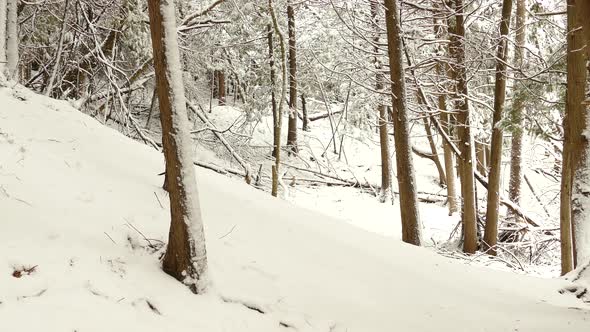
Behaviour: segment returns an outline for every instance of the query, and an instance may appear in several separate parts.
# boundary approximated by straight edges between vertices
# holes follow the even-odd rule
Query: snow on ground
[[[160,270],[158,258],[162,253],[161,244],[166,238],[169,220],[167,198],[161,189],[163,162],[161,154],[106,127],[62,102],[54,101],[18,88],[0,88],[0,165],[0,331],[258,331],[491,331],[584,331],[590,328],[590,309],[572,295],[560,295],[557,291],[569,283],[564,280],[547,280],[463,265],[437,255],[426,249],[409,246],[394,239],[369,232],[272,197],[237,180],[200,169],[197,174],[207,238],[212,284],[209,294],[196,296]]]

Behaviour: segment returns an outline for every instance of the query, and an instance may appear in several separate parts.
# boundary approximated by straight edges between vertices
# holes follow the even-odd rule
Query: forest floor
[[[353,225],[363,220],[361,211],[349,218],[348,223],[271,196],[238,180],[199,167],[197,174],[208,249],[211,285],[207,294],[195,297],[188,289],[161,271],[159,264],[170,221],[166,193],[161,189],[163,162],[162,154],[129,138],[62,102],[42,97],[20,87],[2,88],[0,94],[0,207],[1,215],[0,254],[0,331],[197,331],[372,331],[584,331],[590,329],[590,306],[568,291],[559,294],[565,288],[575,289],[566,279],[550,280],[462,264],[427,249],[411,246],[392,239],[396,231],[388,226]],[[286,194],[297,203],[312,207],[313,194],[303,195],[309,188]],[[439,215],[423,214],[431,223],[445,214],[441,206]],[[338,216],[339,209],[321,209]],[[379,205],[366,201],[366,210]]]

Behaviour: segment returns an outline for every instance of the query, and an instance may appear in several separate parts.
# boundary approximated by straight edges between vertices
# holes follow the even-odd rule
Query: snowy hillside
[[[42,97],[17,87],[0,89],[0,331],[289,331],[577,331],[590,330],[590,309],[572,295],[562,295],[557,291],[567,285],[567,281],[539,279],[463,265],[443,258],[425,249],[413,247],[294,206],[235,180],[199,168],[197,173],[207,237],[212,285],[208,294],[197,296],[160,270],[159,261],[169,225],[167,199],[162,188],[163,158],[155,150],[136,142],[82,114],[67,104]]]

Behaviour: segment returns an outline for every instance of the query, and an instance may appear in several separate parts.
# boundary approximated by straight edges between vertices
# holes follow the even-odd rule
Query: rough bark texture
[[[497,58],[495,78],[494,105],[491,145],[491,153],[488,194],[487,201],[486,220],[483,244],[483,249],[492,255],[496,255],[496,251],[495,247],[497,243],[498,233],[500,194],[501,168],[501,164],[503,149],[503,131],[501,124],[503,117],[506,93],[506,64],[508,52],[508,37],[512,8],[512,0],[504,0],[502,7],[502,19],[500,23],[500,38],[497,51]]]
[[[18,11],[17,7],[18,1],[16,0],[7,0],[7,13],[6,42],[6,46],[7,68],[10,78],[18,81],[18,62],[19,58],[18,41]]]
[[[477,249],[477,227],[475,194],[473,148],[473,140],[470,125],[470,115],[468,99],[467,100],[468,93],[467,78],[465,64],[465,45],[464,8],[462,0],[454,0],[455,15],[449,19],[450,47],[450,53],[454,59],[451,63],[451,72],[453,77],[456,82],[456,94],[457,124],[459,143],[460,160],[459,169],[461,181],[461,193],[463,201],[462,212],[462,219],[464,234],[464,252],[469,253],[475,253]]]
[[[391,193],[391,167],[388,128],[387,108],[380,99],[377,106],[378,120],[378,126],[380,142],[381,166],[381,184],[380,201],[385,202]],[[373,38],[375,56],[373,60],[376,72],[375,77],[376,82],[374,87],[378,91],[383,91],[385,87],[384,82],[384,76],[382,72],[382,64],[379,57],[380,51],[378,46],[380,43],[379,32],[376,32]],[[373,25],[377,28],[378,26],[378,16],[379,6],[377,2],[372,1],[370,4],[371,17]]]
[[[510,178],[509,183],[509,199],[515,203],[520,205],[522,176],[522,145],[523,145],[524,105],[523,96],[524,92],[517,81],[513,99],[513,103],[511,117],[512,132],[511,147]],[[525,4],[526,0],[516,0],[516,41],[514,67],[522,69],[524,62],[524,51],[526,32],[526,11]],[[517,219],[515,215],[510,213],[511,219]],[[516,73],[516,77],[521,77],[521,73]]]
[[[581,50],[584,44],[583,37],[576,20],[576,13],[575,0],[568,0],[567,5],[568,18],[567,53],[567,82],[566,107],[564,121],[564,143],[562,173],[560,216],[562,275],[576,267],[576,259],[574,255],[574,249],[575,245],[573,240],[575,232],[573,227],[574,217],[572,200],[574,175],[579,163],[580,157],[583,152],[584,144],[582,134],[586,123],[585,108],[582,104],[584,97],[584,89],[586,82],[586,75],[584,54]]]
[[[289,61],[289,116],[288,127],[287,146],[289,153],[298,153],[297,136],[297,59],[296,38],[295,15],[293,6],[290,3],[287,7],[288,25]]]
[[[385,0],[388,53],[389,54],[390,76],[392,84],[392,119],[394,130],[394,137],[396,153],[397,174],[400,197],[400,204],[402,227],[402,241],[420,246],[422,227],[419,214],[414,170],[409,133],[409,123],[406,105],[405,81],[402,58],[402,44],[397,0]]]
[[[271,104],[273,119],[273,143],[272,156],[277,157],[278,150],[280,147],[277,143],[277,138],[280,145],[280,127],[277,123],[281,120],[277,118],[277,114],[276,89],[276,77],[274,56],[273,29],[271,24],[267,24],[267,39],[269,51],[269,61],[271,89]],[[279,129],[279,132],[276,130]]]
[[[4,74],[4,69],[6,68],[5,64],[6,60],[6,37],[7,9],[7,5],[6,1],[0,1],[0,75]]]
[[[587,264],[590,259],[590,161],[588,135],[590,127],[587,107],[585,101],[585,90],[587,86],[587,78],[586,57],[588,53],[584,52],[587,47],[584,34],[589,18],[583,14],[590,14],[582,11],[588,8],[586,0],[570,0],[568,4],[568,24],[571,20],[573,26],[568,31],[574,31],[572,39],[568,39],[568,56],[572,57],[572,64],[568,63],[568,96],[566,102],[569,120],[569,132],[571,136],[571,146],[573,175],[571,205],[571,216],[573,247],[573,255],[574,269],[579,265]],[[585,29],[580,29],[581,25]],[[570,40],[572,48],[570,49]]]
[[[196,185],[196,180],[189,134],[188,121],[176,36],[175,13],[173,0],[149,0],[148,4],[157,88],[161,114],[162,140],[168,178],[168,189],[170,202],[171,220],[168,245],[163,261],[164,271],[187,285],[195,294],[204,291],[206,284],[207,261],[205,241]]]

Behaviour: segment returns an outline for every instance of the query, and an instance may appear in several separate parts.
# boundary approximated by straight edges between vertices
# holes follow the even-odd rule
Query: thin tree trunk
[[[524,109],[524,92],[522,87],[516,82],[511,118],[512,129],[511,152],[509,191],[509,199],[517,204],[520,204],[521,193],[522,173],[522,147],[523,143]],[[516,68],[522,70],[524,62],[524,51],[526,32],[526,8],[525,4],[526,0],[516,0],[516,38],[515,59],[514,63]],[[510,218],[517,222],[517,217],[513,214],[509,213]],[[516,73],[516,77],[522,77],[521,73]]]
[[[439,183],[441,187],[446,185],[446,179],[445,172],[440,161],[438,150],[434,141],[430,123],[426,114],[423,114],[423,123],[431,151],[432,156],[432,160],[435,164],[437,171],[439,175]]]
[[[449,143],[443,140],[443,147],[445,170],[447,189],[447,203],[450,215],[458,211],[459,205],[457,194],[454,159],[454,154]],[[446,94],[444,90],[439,92],[437,99],[438,108],[441,113],[440,116],[441,121],[446,131],[446,135],[451,136],[451,126],[450,115],[447,111],[446,98]],[[437,39],[447,39],[444,22],[442,18],[434,18],[434,32]],[[438,61],[436,67],[437,74],[442,80],[446,80],[448,75],[447,71],[447,67],[442,61]],[[448,52],[448,49],[444,48],[441,44],[438,51],[441,56]],[[443,11],[441,16],[446,16]]]
[[[281,87],[276,116],[277,121],[275,123],[274,134],[275,132],[274,141],[274,145],[276,149],[275,162],[272,168],[272,175],[273,177],[271,194],[276,197],[278,194],[278,190],[280,171],[281,131],[284,103],[287,87],[287,49],[285,39],[278,23],[274,6],[273,0],[268,0],[268,6],[274,30],[278,37],[281,54]]]
[[[485,153],[486,145],[482,143],[475,141],[476,160],[477,162],[476,167],[479,172],[484,175],[487,175],[486,151]]]
[[[379,100],[377,107],[378,119],[378,126],[380,142],[381,166],[381,190],[379,199],[382,203],[386,202],[389,195],[391,195],[391,168],[387,114],[387,109],[381,100],[381,96],[378,96]],[[373,60],[376,72],[375,77],[376,82],[375,87],[376,91],[383,91],[385,87],[384,82],[384,76],[382,72],[383,68],[379,57],[380,51],[378,46],[380,43],[379,32],[375,32],[373,39],[375,56]],[[378,26],[379,3],[371,0],[370,4],[371,18],[373,24],[376,30]]]
[[[224,71],[220,70],[218,72],[218,105],[221,106],[225,106],[226,104],[226,82],[225,75]]]
[[[49,97],[53,89],[54,82],[60,65],[63,48],[64,37],[65,35],[65,31],[67,24],[67,17],[69,0],[65,0],[64,8],[64,12],[62,18],[62,25],[59,39],[58,46],[56,53],[56,58],[53,66],[53,70],[48,83],[46,87],[45,95]]]
[[[7,15],[7,5],[6,1],[0,1],[0,76],[5,74],[6,62],[7,61],[6,54],[6,49]]]
[[[305,94],[302,94],[301,97],[303,118],[302,119],[303,124],[302,125],[302,130],[305,131],[310,131],[309,128],[309,120],[308,116],[307,109]]]
[[[287,147],[290,155],[291,153],[298,154],[297,129],[297,62],[296,58],[297,54],[296,41],[296,37],[295,16],[294,9],[290,1],[288,1],[287,10],[288,22],[289,64],[289,117],[288,126]]]
[[[404,71],[402,57],[402,48],[401,31],[397,0],[385,0],[387,37],[390,71],[390,76],[392,87],[392,119],[394,130],[394,138],[396,153],[397,175],[400,194],[400,204],[402,228],[402,241],[416,245],[421,245],[421,237],[422,227],[419,212],[413,161],[412,157],[409,127],[409,121],[406,106],[406,95]]]
[[[18,62],[19,58],[18,41],[18,0],[7,0],[7,25],[6,32],[7,36],[6,43],[7,70],[11,79],[18,81]]]
[[[490,255],[496,255],[496,247],[498,236],[500,184],[501,178],[501,164],[503,148],[503,131],[501,123],[503,118],[506,90],[506,64],[508,52],[508,38],[509,28],[512,9],[512,0],[504,0],[502,7],[502,19],[500,23],[500,38],[497,51],[494,100],[494,106],[492,130],[490,170],[487,204],[485,229],[483,245],[483,249]]]
[[[468,99],[468,91],[467,78],[465,64],[465,38],[464,15],[464,8],[462,0],[454,0],[455,16],[450,18],[449,26],[450,40],[450,52],[454,59],[451,63],[451,73],[457,85],[455,90],[456,96],[457,121],[460,155],[459,169],[461,182],[461,193],[463,201],[462,212],[462,219],[464,234],[464,252],[469,253],[475,253],[477,250],[477,227],[475,193],[474,172],[474,161],[473,140],[470,125],[470,113]]]
[[[169,240],[163,262],[163,271],[186,284],[194,293],[202,293],[206,288],[207,260],[205,240],[196,184],[196,179],[193,161],[192,143],[189,135],[188,120],[177,39],[174,4],[172,0],[149,0],[148,4],[156,79],[161,116],[163,150],[166,162],[166,172],[168,176],[171,217]]]
[[[272,156],[277,157],[279,152],[280,146],[276,144],[278,138],[280,143],[280,127],[279,123],[280,119],[278,117],[276,97],[276,77],[275,68],[274,53],[273,32],[273,28],[271,24],[267,24],[267,37],[269,52],[270,81],[271,83],[271,105],[273,120],[273,143]],[[279,130],[277,133],[277,127]]]

